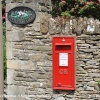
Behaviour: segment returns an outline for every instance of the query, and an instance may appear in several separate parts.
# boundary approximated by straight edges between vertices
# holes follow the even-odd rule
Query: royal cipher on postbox
[[[53,89],[56,90],[75,90],[75,37],[73,36],[64,36],[66,37],[62,36],[64,37],[53,37],[52,42],[52,56],[53,60],[52,61],[53,69],[52,73],[53,71]]]

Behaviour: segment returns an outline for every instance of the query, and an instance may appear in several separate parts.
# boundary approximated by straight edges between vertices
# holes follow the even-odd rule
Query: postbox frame
[[[54,72],[54,61],[53,63],[54,58],[53,55],[54,51],[54,47],[53,42],[54,38],[73,38],[74,42],[74,67],[73,65],[74,69],[74,79],[73,82],[74,80],[74,84],[73,88],[69,88],[55,87],[54,84],[54,79],[53,77],[52,88],[55,90],[75,90],[76,88],[76,66],[75,68],[76,64],[76,44],[75,39],[76,41],[76,36],[53,36],[52,39],[52,66],[53,64],[52,73],[53,76]]]

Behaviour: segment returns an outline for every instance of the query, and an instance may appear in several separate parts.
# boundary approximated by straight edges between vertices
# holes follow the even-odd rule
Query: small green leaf
[[[66,12],[62,12],[61,15],[64,16],[69,16],[70,17],[71,16],[70,13]]]
[[[100,84],[100,79],[98,82],[99,86]]]

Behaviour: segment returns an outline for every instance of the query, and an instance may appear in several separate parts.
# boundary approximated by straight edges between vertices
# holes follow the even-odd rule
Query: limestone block
[[[13,0],[10,2],[15,3],[22,3],[24,1],[22,0]]]
[[[11,4],[13,3],[9,3],[7,4],[6,5],[6,12],[8,12],[13,8],[17,6],[17,3]]]
[[[84,58],[93,58],[93,56],[94,55],[85,53],[83,54],[79,54],[79,56],[77,57]]]
[[[77,34],[82,34],[83,28],[84,30],[83,25],[83,18],[80,17],[78,20],[77,25]]]
[[[25,100],[25,93],[26,87],[22,86],[8,85],[7,90],[7,95],[9,95],[8,98],[8,100]]]
[[[70,31],[70,27],[69,23],[66,23],[65,28],[64,34],[67,35],[68,35]]]
[[[7,31],[6,38],[6,40],[11,42],[12,40],[12,31]]]
[[[32,26],[34,30],[34,31],[39,32],[40,32],[40,19],[42,15],[40,14],[42,13],[36,13],[36,18],[33,23],[33,26]]]
[[[37,23],[35,20],[33,26],[34,31],[39,32],[40,30],[40,23]]]
[[[95,78],[100,78],[100,74],[98,73],[89,73],[89,76]]]
[[[100,21],[98,20],[96,20],[96,26],[95,24],[96,28],[96,31],[95,32],[99,34],[100,34]]]
[[[39,93],[40,94],[45,94],[45,89],[39,88],[35,88],[35,91]]]
[[[24,34],[24,33],[25,32],[14,29],[12,29],[12,36],[10,37],[12,40],[13,41],[21,41],[25,39]]]
[[[80,44],[84,44],[85,42],[85,40],[78,40],[77,38],[76,43],[78,44],[79,43]]]
[[[12,69],[7,69],[7,84],[12,85],[15,83],[14,78],[15,71]]]
[[[97,85],[97,82],[93,81],[91,81],[87,83],[88,85],[93,87]]]
[[[40,25],[41,23],[40,27],[41,31],[43,34],[47,34],[49,29],[48,30],[49,26],[48,25],[49,21],[47,20],[49,20],[49,16],[47,15],[43,15],[41,19],[41,21]]]
[[[98,95],[97,93],[95,97],[99,99],[100,97],[99,92]]]
[[[87,28],[87,34],[93,34],[94,31],[95,33],[95,23],[94,19],[90,18],[87,20],[87,25],[88,23]]]
[[[43,11],[44,12],[48,10],[46,6],[41,5],[40,7],[42,12]]]
[[[52,62],[47,60],[45,60],[45,66],[52,66]]]
[[[25,82],[23,83],[30,82],[36,81],[36,79],[37,77],[32,78],[34,77],[30,78],[31,77],[26,78],[28,77],[19,77],[21,78],[17,77],[16,76],[15,80],[18,84],[18,81]],[[24,85],[29,85],[27,84],[26,84]]]
[[[43,54],[30,54],[29,56],[32,61],[44,61],[45,57],[45,55]]]
[[[34,3],[36,3],[40,1],[41,0],[37,1],[39,0],[33,0]]]
[[[59,97],[55,99],[53,100],[65,100],[65,98],[63,97]]]
[[[56,20],[56,33],[61,33],[62,29],[61,28],[62,19],[59,17],[57,17]]]
[[[51,0],[39,0],[39,2],[40,4],[51,5]]]
[[[12,0],[6,0],[6,4],[11,3]]]
[[[77,73],[80,74],[78,73],[83,74],[81,73],[86,74],[87,74],[87,71],[85,70],[81,67],[77,67],[77,71],[78,69]]]
[[[87,28],[87,32],[93,33],[95,30],[95,26],[91,25],[88,25]]]
[[[28,54],[22,53],[20,54],[17,55],[17,56],[19,60],[29,60],[29,58]]]
[[[94,87],[87,86],[86,89],[86,90],[90,91],[94,91]]]
[[[25,0],[25,3],[30,3],[34,0]]]
[[[42,51],[51,51],[51,47],[49,46],[27,46],[26,48],[30,50],[31,48],[31,50]]]
[[[87,64],[93,65],[97,65],[99,63],[95,60],[89,60],[91,61],[87,61],[86,64],[89,65]]]
[[[7,59],[12,59],[13,57],[13,53],[12,52],[13,48],[12,47],[12,43],[11,42],[7,42],[6,44],[7,52]]]
[[[73,23],[72,27],[76,33],[77,30],[77,20],[76,19],[72,19]]]
[[[8,21],[6,21],[6,28],[7,32],[12,30],[12,26],[13,27],[11,23]]]
[[[50,18],[49,21],[49,32],[51,35],[56,34],[56,21],[52,18]]]
[[[37,66],[44,66],[45,63],[43,62],[37,62]]]
[[[32,70],[36,70],[36,67],[35,67],[33,62],[29,61],[25,61],[17,60],[7,60],[7,68],[14,69],[26,69],[30,70],[28,69]]]
[[[25,46],[22,44],[14,44],[14,42],[12,46],[14,49],[12,51],[14,56],[17,56],[15,55],[20,53],[20,51],[21,50],[24,51],[22,53],[25,51]],[[17,50],[15,49],[21,49]]]

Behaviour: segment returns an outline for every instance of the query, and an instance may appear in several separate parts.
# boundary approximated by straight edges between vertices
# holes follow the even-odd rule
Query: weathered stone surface
[[[29,61],[25,61],[17,60],[7,60],[7,67],[11,69],[25,69],[29,70],[27,69],[35,70],[36,70],[36,69],[33,62]]]
[[[13,0],[10,2],[14,3],[18,2],[16,3],[22,3],[24,1],[22,0]]]
[[[12,0],[6,0],[6,2],[5,0],[6,4],[11,3]]]
[[[30,3],[34,0],[25,0],[25,3]]]
[[[77,24],[78,28],[77,26],[77,33],[80,34],[82,33],[84,28],[83,29],[83,25],[82,21],[83,23],[83,18],[80,17]]]
[[[43,15],[41,19],[41,26],[40,24],[41,31],[43,34],[47,34],[49,29],[48,30],[49,26],[48,28],[49,23],[48,25],[49,21],[48,23],[49,17],[48,15]]]
[[[8,98],[8,100],[16,100],[20,99],[21,100],[25,100],[25,91],[26,87],[22,86],[18,86],[20,87],[13,85],[10,86],[10,84],[7,88],[7,95],[9,95]],[[24,97],[21,96],[22,94],[23,96]]]
[[[56,21],[52,18],[50,18],[49,21],[49,32],[51,35],[56,34]]]
[[[13,50],[11,42],[7,42],[6,46],[7,48],[7,58],[8,60],[13,58],[12,48]]]
[[[33,25],[34,31],[39,32],[40,30],[40,23],[35,23],[37,24]]]
[[[39,0],[38,2],[41,4],[50,5],[51,5],[51,0]],[[35,0],[33,0],[33,1],[34,1]]]
[[[51,9],[51,0],[13,0],[13,3],[11,3],[11,0],[7,0],[7,6],[6,10],[7,14],[9,10],[17,6],[26,6],[31,8],[36,11],[36,18],[34,22],[29,24],[25,26],[17,26],[12,24],[6,19],[7,24],[6,28],[7,32],[6,38],[7,36],[7,86],[8,84],[7,93],[9,95],[27,95],[27,96],[15,98],[9,98],[9,100],[63,100],[99,100],[100,88],[98,85],[98,80],[100,80],[100,36],[99,32],[100,28],[100,22],[97,20],[85,18],[77,18],[77,19],[72,17],[71,19],[63,17],[61,17],[51,18],[51,14],[47,14]],[[55,36],[62,36],[62,35],[66,36],[68,35],[72,35],[76,37],[76,48],[75,46],[76,52],[76,63],[75,67],[76,71],[76,90],[74,91],[53,91],[52,86],[52,37]],[[44,18],[42,17],[45,16]]]
[[[7,23],[6,28],[6,29],[8,32],[12,30],[12,24],[8,21],[6,21],[6,25]]]
[[[7,84],[11,84],[10,85],[14,83],[14,79],[15,71],[12,69],[8,69],[7,72]]]
[[[12,29],[12,41],[23,41],[25,38],[24,34],[25,32],[14,29]]]
[[[59,97],[56,99],[53,100],[65,100],[65,98],[63,97]]]

